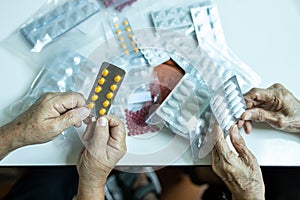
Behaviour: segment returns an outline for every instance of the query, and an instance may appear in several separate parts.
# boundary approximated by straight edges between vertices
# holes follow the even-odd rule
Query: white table
[[[297,82],[300,71],[300,61],[298,57],[300,50],[300,28],[299,24],[300,18],[300,3],[296,0],[288,0],[284,2],[278,0],[250,1],[238,1],[229,0],[217,2],[227,42],[234,52],[239,56],[261,76],[262,80],[261,87],[265,88],[276,82],[280,82],[293,92],[300,99],[300,86]],[[190,165],[195,164],[206,165],[210,164],[210,155],[194,164],[186,140],[169,133],[149,138],[143,136],[133,139],[127,139],[128,153],[119,163],[119,165]],[[283,133],[275,130],[266,125],[256,124],[252,135],[243,135],[248,146],[257,158],[260,165],[275,166],[300,166],[300,135]],[[0,48],[0,58],[1,62],[0,85],[1,96],[0,101],[0,126],[13,119],[7,111],[8,107],[23,96],[40,69],[39,65],[29,65],[17,56],[6,49]],[[0,165],[64,165],[75,164],[82,145],[75,132],[71,141],[62,140],[61,137],[49,143],[24,147],[13,152],[0,162]],[[0,0],[0,41],[8,36],[38,9],[45,1],[32,0],[20,1],[14,0],[8,1]]]

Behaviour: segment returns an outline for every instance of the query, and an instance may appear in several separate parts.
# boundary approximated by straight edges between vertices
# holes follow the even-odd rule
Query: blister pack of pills
[[[89,98],[88,96],[87,103],[89,108],[93,110],[91,114],[97,118],[104,115],[108,114],[112,103],[116,95],[123,80],[125,75],[125,71],[122,69],[118,67],[108,63],[104,62],[101,67],[90,93]]]
[[[28,109],[31,105],[35,103],[42,95],[48,92],[58,92],[77,91],[83,93],[87,97],[87,90],[93,82],[98,70],[96,64],[88,60],[83,56],[79,54],[72,52],[65,52],[65,53],[57,57],[50,63],[47,66],[43,67],[33,82],[29,90],[20,100],[10,106],[10,113],[17,116]]]
[[[211,99],[210,105],[213,112],[219,124],[223,130],[225,134],[228,134],[231,127],[233,125],[239,120],[241,116],[245,111],[247,107],[242,93],[236,78],[235,75],[228,80],[224,83],[223,88],[220,88],[220,91],[215,94]]]
[[[96,13],[100,10],[100,6],[92,0],[68,0],[66,3],[59,5],[54,9],[44,15],[37,18],[29,22],[23,26],[20,30],[23,35],[33,48],[33,52],[39,52],[48,44],[70,30]]]

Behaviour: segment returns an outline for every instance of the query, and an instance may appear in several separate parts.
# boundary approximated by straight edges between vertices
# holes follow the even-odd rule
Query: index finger
[[[253,88],[248,92],[245,95],[244,93],[244,98],[246,102],[248,108],[252,108],[257,106],[263,102],[268,102],[272,100],[273,100],[274,96],[274,91],[270,89]]]
[[[110,130],[110,136],[118,142],[123,141],[125,141],[126,134],[125,127],[124,123],[119,119],[116,116],[112,115],[107,115],[106,117],[108,121],[108,123]]]
[[[50,101],[55,110],[56,110],[60,113],[63,113],[70,109],[81,107],[85,106],[86,101],[82,94],[74,92],[62,92],[64,93],[59,93],[53,97]]]

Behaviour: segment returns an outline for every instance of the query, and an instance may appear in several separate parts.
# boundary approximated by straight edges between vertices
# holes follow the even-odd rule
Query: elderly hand
[[[122,158],[126,151],[126,145],[125,140],[126,134],[124,124],[120,120],[115,117],[111,115],[109,115],[98,118],[97,121],[89,124],[82,138],[87,141],[87,145],[81,156],[77,165],[77,169],[79,174],[80,179],[80,185],[88,185],[90,188],[95,187],[99,187],[104,185],[109,174],[119,160]]]
[[[19,116],[14,120],[10,123],[2,127],[1,128],[6,135],[10,134],[13,139],[13,143],[18,147],[27,145],[47,142],[53,139],[63,131],[69,127],[73,125],[79,126],[81,122],[88,117],[90,113],[89,109],[85,107],[85,99],[81,94],[77,93],[69,92],[64,93],[47,93],[25,112]]]
[[[289,91],[282,85],[277,83],[266,89],[261,89],[255,88],[250,91],[246,94],[244,96],[248,109],[242,116],[242,120],[246,123],[240,122],[239,127],[244,125],[246,133],[250,133],[252,129],[252,126],[249,120],[260,122],[267,122],[273,127],[280,130],[288,132],[296,132],[300,133],[300,103],[298,99]]]
[[[231,191],[233,200],[259,200],[264,199],[264,195],[265,189],[261,171],[256,159],[246,146],[244,141],[239,132],[237,126],[234,126],[230,131],[230,138],[233,146],[239,155],[238,156],[231,151],[225,139],[222,131],[218,125],[215,125],[214,130],[215,133],[218,134],[219,139],[213,149],[212,154],[212,167],[214,171],[224,182],[227,186],[230,191]]]

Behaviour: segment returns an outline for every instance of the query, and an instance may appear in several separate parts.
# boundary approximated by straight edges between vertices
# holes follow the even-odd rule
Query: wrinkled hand
[[[250,91],[244,95],[248,110],[242,115],[242,119],[246,123],[239,123],[239,127],[244,125],[246,133],[250,133],[252,129],[252,124],[247,120],[251,120],[259,122],[266,122],[275,128],[283,131],[290,132],[296,132],[300,133],[300,103],[298,99],[289,91],[282,85],[277,83],[266,89],[261,89],[255,88]]]
[[[223,135],[222,131],[218,125],[215,125],[214,130],[216,134],[218,134],[219,139],[213,149],[212,154],[212,167],[214,171],[225,183],[232,194],[232,199],[237,200],[259,200],[264,199],[264,195],[265,189],[261,171],[256,159],[246,146],[244,141],[239,132],[237,126],[234,126],[230,131],[230,138],[233,145],[235,149],[239,155],[238,156],[231,151]]]
[[[32,144],[42,143],[47,142],[53,139],[63,131],[73,125],[80,126],[81,122],[88,117],[90,113],[89,109],[85,107],[85,99],[81,94],[77,93],[69,92],[63,93],[47,93],[25,112],[22,114],[9,124],[7,125],[12,133],[16,133],[15,140],[19,140],[22,145],[21,146]]]
[[[79,174],[81,184],[88,185],[92,187],[97,187],[102,186],[105,184],[107,177],[118,161],[122,158],[126,151],[126,147],[125,138],[126,134],[124,124],[120,120],[115,117],[111,115],[100,117],[97,121],[89,124],[83,136],[83,140],[87,141],[86,149],[82,152],[81,156],[77,165],[77,169]]]

